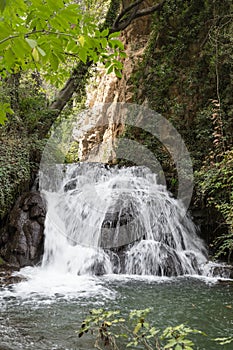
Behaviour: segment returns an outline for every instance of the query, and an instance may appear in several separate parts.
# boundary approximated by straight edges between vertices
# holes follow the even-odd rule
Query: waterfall
[[[42,265],[44,268],[51,267],[56,270],[81,275],[98,275],[115,273],[122,274],[154,275],[161,276],[175,276],[187,274],[193,275],[202,273],[202,266],[207,262],[207,252],[201,239],[197,236],[195,226],[185,211],[181,202],[172,197],[165,187],[157,182],[157,176],[151,172],[149,168],[142,166],[124,168],[112,167],[97,163],[81,163],[68,165],[58,165],[41,176],[42,192],[47,204],[47,212],[45,224],[45,245]]]

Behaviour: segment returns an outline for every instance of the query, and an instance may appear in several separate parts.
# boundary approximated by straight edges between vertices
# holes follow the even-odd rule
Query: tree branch
[[[73,71],[70,77],[67,81],[65,85],[60,91],[56,97],[56,98],[49,107],[49,109],[54,110],[54,117],[58,116],[65,106],[70,99],[71,99],[74,92],[79,92],[81,96],[84,90],[86,82],[88,75],[89,67],[92,65],[93,61],[89,61],[85,64],[84,65],[81,61]]]
[[[161,9],[165,3],[166,1],[167,0],[163,0],[159,3],[155,5],[145,9],[139,10],[140,5],[145,1],[143,0],[138,0],[133,3],[127,7],[123,9],[114,22],[114,23],[111,29],[110,28],[110,33],[116,32],[119,31],[126,29],[131,22],[137,18],[145,16],[153,13]]]
[[[164,0],[158,4],[153,6],[146,9],[144,9],[138,12],[137,13],[134,18],[134,19],[148,15],[160,10],[163,6],[165,4],[166,0]]]
[[[139,6],[137,5],[139,5],[145,0],[138,0],[122,10],[121,12],[117,17],[113,24],[113,28],[118,26],[121,19],[133,9],[136,9],[134,8]]]

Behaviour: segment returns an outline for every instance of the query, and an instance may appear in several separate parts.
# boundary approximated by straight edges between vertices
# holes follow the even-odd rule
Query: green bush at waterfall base
[[[91,333],[94,338],[94,347],[100,350],[105,348],[119,350],[124,348],[152,350],[191,350],[196,348],[193,339],[193,335],[206,336],[206,334],[199,330],[193,329],[186,325],[182,324],[168,327],[163,330],[158,329],[148,321],[148,315],[152,310],[148,308],[143,310],[132,310],[126,316],[120,311],[108,311],[101,309],[94,309],[90,311],[90,315],[84,319],[78,332],[79,337],[83,336],[87,333]],[[226,337],[224,338],[220,338],[212,339],[212,341],[223,345],[233,343],[233,337]]]

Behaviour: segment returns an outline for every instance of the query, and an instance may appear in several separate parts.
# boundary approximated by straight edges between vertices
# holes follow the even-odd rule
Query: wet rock
[[[214,266],[212,267],[211,272],[214,278],[215,277],[220,277],[229,279],[233,279],[233,265],[228,265],[220,264],[216,266]]]
[[[67,192],[67,191],[75,189],[77,184],[77,179],[73,179],[69,181],[64,187],[64,191]]]
[[[43,209],[38,206],[39,205],[35,205],[31,208],[30,209],[29,213],[30,219],[32,219],[37,218],[43,216],[44,216],[44,214]]]
[[[138,203],[130,195],[121,193],[121,197],[119,197],[109,206],[108,210],[105,215],[102,225],[101,232],[101,240],[100,244],[102,248],[112,248],[123,247],[142,238],[145,230],[142,224],[138,219],[139,213],[137,207]]]
[[[41,259],[43,253],[44,237],[44,231],[45,209],[44,204],[39,192],[35,191],[36,192],[26,192],[19,198],[11,212],[8,225],[6,226],[1,244],[0,252],[5,261],[20,267],[37,264]]]
[[[6,264],[6,263],[0,266],[0,286],[4,286],[2,287],[8,286],[12,284],[18,283],[24,280],[26,279],[23,276],[19,275],[15,275],[15,271],[16,273],[19,269],[18,267],[10,264]]]

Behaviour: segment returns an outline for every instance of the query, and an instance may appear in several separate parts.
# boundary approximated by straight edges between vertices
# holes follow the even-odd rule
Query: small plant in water
[[[196,329],[192,329],[186,325],[182,324],[174,327],[168,327],[162,331],[151,325],[147,319],[147,315],[152,310],[148,308],[143,310],[134,310],[128,313],[127,317],[122,317],[120,311],[108,311],[101,309],[94,309],[90,311],[90,315],[83,321],[80,329],[78,332],[80,338],[86,333],[91,332],[95,337],[95,348],[101,350],[107,346],[111,349],[118,350],[125,348],[156,350],[168,349],[169,350],[190,350],[194,349],[194,342],[188,338],[192,334],[198,334],[205,335],[204,333]]]

